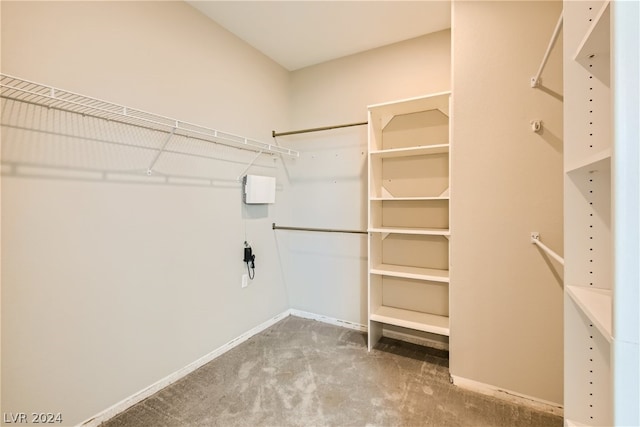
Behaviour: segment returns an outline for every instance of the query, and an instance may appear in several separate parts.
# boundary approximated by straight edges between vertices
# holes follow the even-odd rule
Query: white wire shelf
[[[33,82],[5,74],[0,74],[0,97],[59,110],[145,128],[232,147],[257,152],[286,155],[292,157],[299,157],[299,153],[294,150],[194,124],[166,117],[87,96]]]

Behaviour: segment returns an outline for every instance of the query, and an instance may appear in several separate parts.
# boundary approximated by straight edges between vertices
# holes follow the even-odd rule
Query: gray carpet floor
[[[372,352],[367,351],[366,334],[316,321],[290,316],[105,423],[103,427],[170,426],[422,426],[563,426],[561,417],[466,390],[450,384],[447,352],[384,338]]]

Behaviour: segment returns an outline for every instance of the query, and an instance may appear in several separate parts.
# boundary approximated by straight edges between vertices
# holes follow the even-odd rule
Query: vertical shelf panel
[[[613,365],[614,425],[640,425],[640,309],[640,267],[638,261],[640,257],[640,198],[638,192],[640,177],[639,150],[640,132],[638,95],[640,91],[640,63],[637,56],[640,51],[640,3],[636,1],[611,1],[612,27],[612,94],[614,141],[616,155],[613,164],[614,200],[614,279],[615,285],[613,331]]]
[[[612,297],[615,292],[612,269],[612,152],[612,145],[610,71],[611,66],[610,43],[610,6],[608,1],[578,2],[564,0],[564,171],[565,256],[564,345],[565,354],[564,373],[564,412],[566,425],[613,426],[612,361]]]
[[[581,308],[567,295],[565,299],[565,328],[571,332],[565,335],[565,359],[570,358],[570,363],[565,363],[565,377],[572,378],[575,383],[564,385],[569,387],[571,392],[565,393],[564,410],[565,418],[572,420],[580,425],[595,426],[609,426],[613,425],[611,410],[612,403],[611,386],[611,373],[610,344],[599,332],[593,323],[585,315]]]
[[[582,62],[578,62],[573,59],[574,53],[580,43],[587,43],[586,34],[599,13],[608,2],[573,2],[566,1],[564,6],[565,10],[564,27],[563,31],[565,59],[563,64],[565,76],[564,83],[565,107],[564,111],[565,135],[571,136],[571,143],[563,145],[565,158],[569,161],[568,165],[581,161],[611,147],[611,109],[609,80],[602,81],[598,77],[601,69],[608,70],[610,66],[608,53],[601,53],[594,57],[581,57]]]
[[[566,282],[570,285],[585,286],[594,288],[611,289],[612,285],[611,206],[611,177],[610,168],[604,167],[600,169],[584,169],[567,174],[565,185],[565,215],[571,219],[569,224],[565,224],[566,232],[574,238],[567,239],[565,249],[565,268]]]
[[[368,309],[369,313],[368,320],[368,350],[370,351],[380,339],[382,336],[383,325],[372,318],[372,314],[379,312],[382,305],[382,277],[377,275],[369,275]]]

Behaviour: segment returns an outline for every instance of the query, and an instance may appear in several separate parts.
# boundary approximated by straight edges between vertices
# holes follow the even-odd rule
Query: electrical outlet
[[[248,286],[248,274],[243,274],[242,277],[242,288],[244,288]]]

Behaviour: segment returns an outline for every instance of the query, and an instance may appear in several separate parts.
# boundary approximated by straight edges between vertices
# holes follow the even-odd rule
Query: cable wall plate
[[[252,175],[246,175],[243,180],[244,196],[244,202],[247,204],[271,204],[275,203],[275,189],[276,181],[275,177]]]

